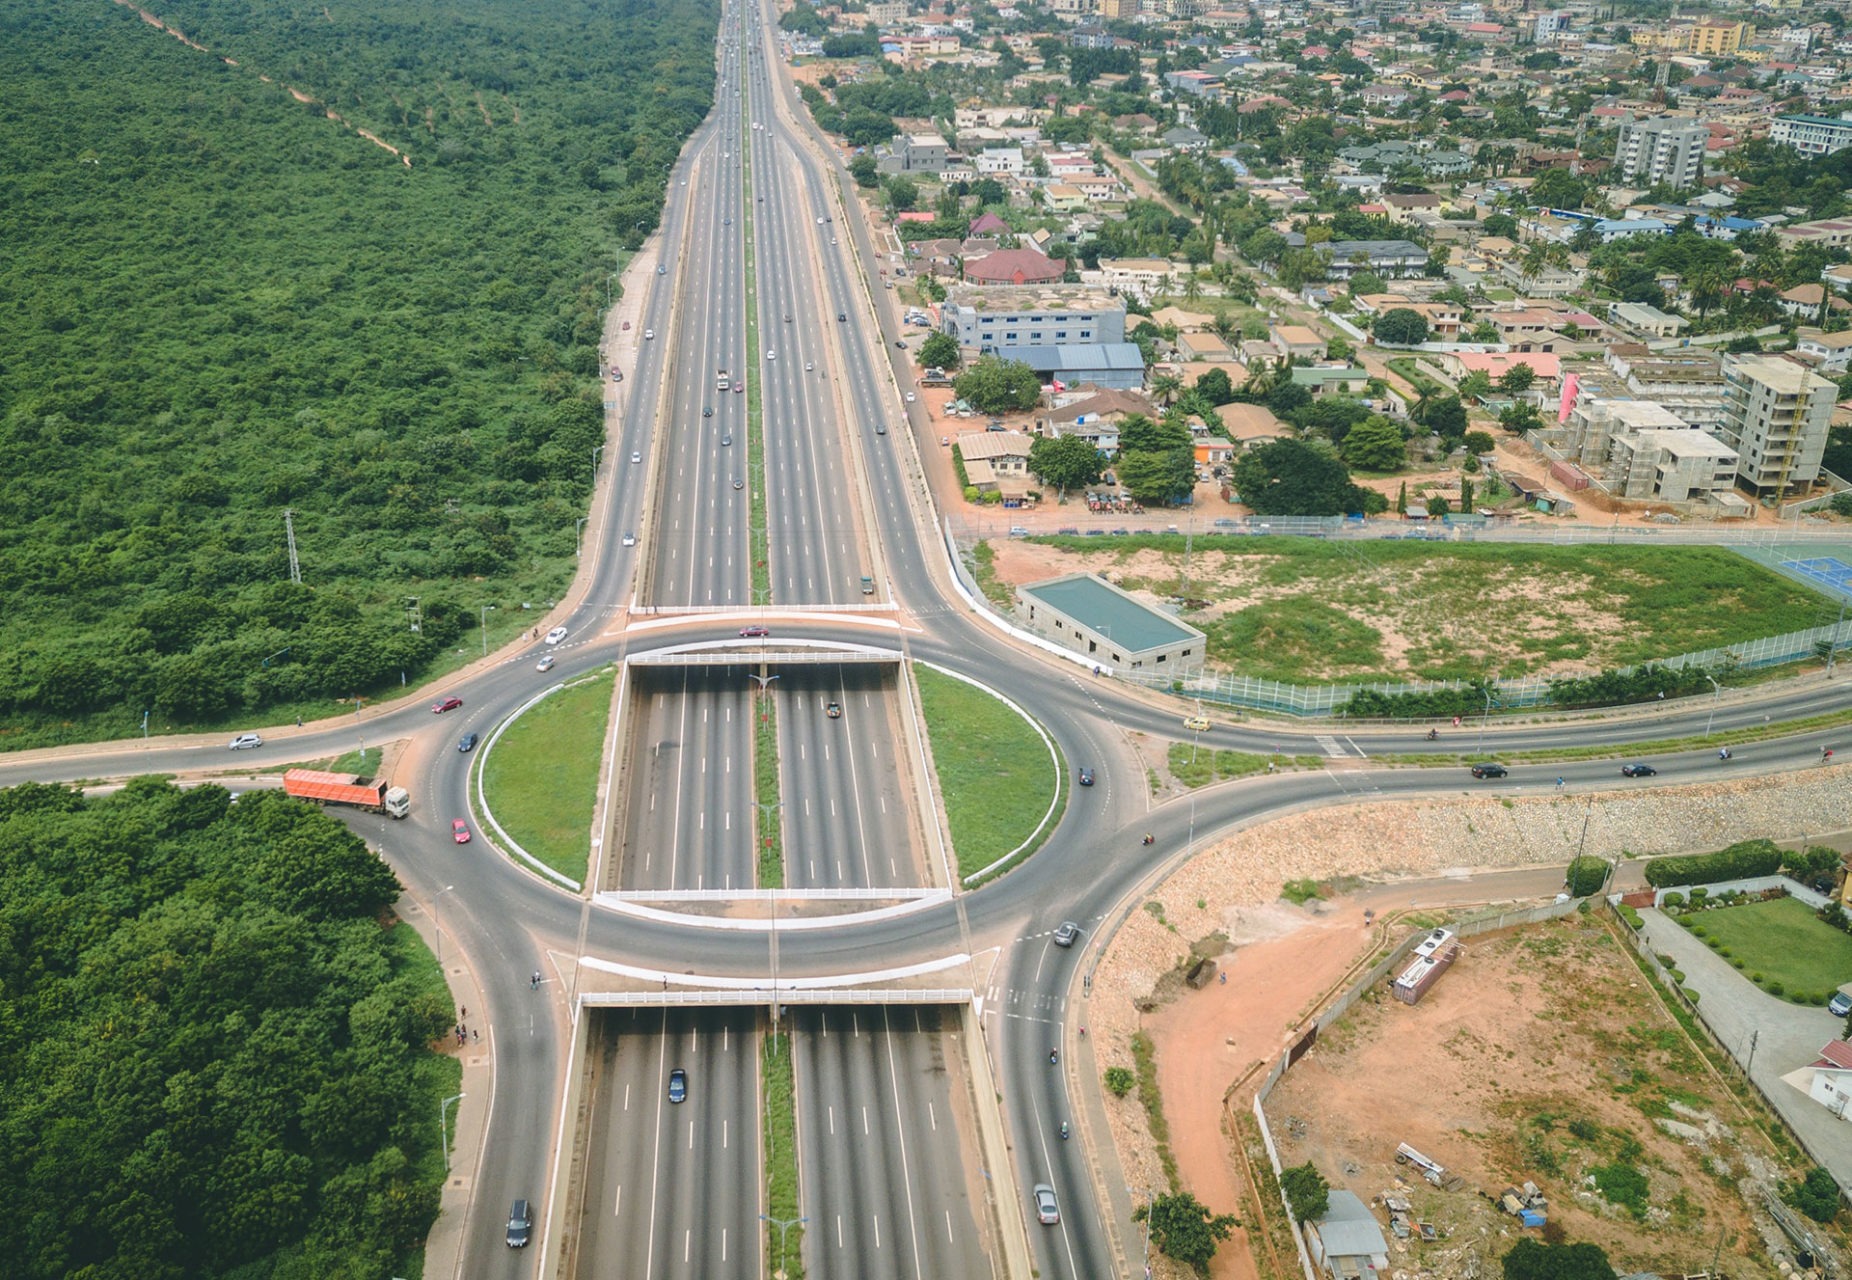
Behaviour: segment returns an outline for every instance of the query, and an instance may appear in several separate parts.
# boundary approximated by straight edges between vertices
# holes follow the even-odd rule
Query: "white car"
[[[642,461],[642,457],[641,453],[637,451],[633,451],[630,458],[631,464],[640,464]]]
[[[636,546],[636,534],[628,532],[623,535],[622,541],[622,545],[627,548]]]
[[[768,362],[775,361],[776,357],[775,351],[768,351],[766,358]]]
[[[819,216],[816,220],[818,225],[822,225],[824,221],[823,217]]]
[[[915,403],[917,398],[915,393],[911,391],[905,392],[905,400],[909,403]]]
[[[243,733],[233,738],[228,745],[228,749],[235,750],[250,749],[262,746],[264,742],[260,735],[253,733]]]
[[[540,672],[545,672],[550,670],[556,663],[556,659],[555,655],[549,654],[542,657],[536,665],[536,670]]]
[[[551,647],[560,643],[568,636],[568,628],[562,625],[552,629],[545,635],[544,642]]]
[[[653,328],[651,329],[646,329],[644,333],[645,340],[653,340],[654,334]]]
[[[814,362],[806,362],[805,368],[807,372],[810,371],[814,371]]]

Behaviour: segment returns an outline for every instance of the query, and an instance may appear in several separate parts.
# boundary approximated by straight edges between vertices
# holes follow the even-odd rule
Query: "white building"
[[[1096,283],[1122,296],[1130,296],[1146,302],[1158,294],[1172,291],[1174,282],[1188,269],[1161,258],[1113,259],[1101,258]],[[1083,279],[1096,274],[1087,272]]]
[[[1777,116],[1770,129],[1769,139],[1772,143],[1790,147],[1807,155],[1827,155],[1852,145],[1852,119],[1835,118],[1801,114]]]
[[[1615,158],[1616,180],[1646,186],[1664,183],[1679,189],[1695,186],[1700,176],[1710,131],[1703,122],[1689,117],[1662,116],[1624,122],[1619,129]]]
[[[995,147],[983,149],[975,158],[976,171],[981,175],[1015,175],[1024,172],[1025,163],[1021,147]]]
[[[1852,1104],[1852,1045],[1843,1040],[1832,1040],[1820,1049],[1820,1055],[1811,1065],[1812,1077],[1809,1090],[1809,1096],[1842,1120],[1848,1119],[1848,1104]]]
[[[1722,438],[1739,453],[1738,474],[1744,486],[1757,494],[1786,492],[1818,480],[1838,386],[1781,357],[1744,355],[1725,358],[1723,368],[1725,387]]]
[[[1844,374],[1852,363],[1852,330],[1832,333],[1804,330],[1797,334],[1796,353],[1814,357],[1819,361],[1819,369],[1830,373]]]

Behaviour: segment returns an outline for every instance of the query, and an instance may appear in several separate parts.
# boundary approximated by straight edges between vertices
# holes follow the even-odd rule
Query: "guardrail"
[[[912,989],[829,989],[769,984],[765,986],[716,991],[582,992],[578,998],[582,1007],[729,1006],[760,1004],[786,1006],[819,1004],[873,1006],[896,1004],[935,1005],[969,1005],[975,996],[971,988]]]

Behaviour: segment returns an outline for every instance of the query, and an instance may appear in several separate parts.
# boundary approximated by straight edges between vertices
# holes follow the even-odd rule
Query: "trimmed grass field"
[[[1734,963],[1741,960],[1745,975],[1760,975],[1764,988],[1802,1003],[1825,1002],[1839,985],[1852,980],[1852,937],[1820,921],[1809,906],[1792,897],[1705,911],[1686,918],[1709,944]]]
[[[550,696],[527,711],[508,728],[485,760],[484,790],[498,822],[530,855],[581,884],[588,870],[590,832],[615,673],[609,669]]]
[[[1818,593],[1724,548],[1421,543],[1198,534],[1191,549],[1187,595],[1207,604],[1182,616],[1205,631],[1210,666],[1288,682],[1408,681],[1587,672],[1622,667],[1798,630],[1834,620]],[[1052,537],[1033,541],[1067,554],[1037,571],[1084,569],[1105,573],[1125,589],[1168,599],[1182,587],[1185,537],[1166,533],[1102,538]]]
[[[1065,773],[1036,729],[1013,709],[981,689],[916,663],[912,668],[931,741],[932,753],[960,876],[971,876],[1037,836],[1037,827],[1066,786]],[[1040,832],[1043,837],[1053,826],[1053,818]]]

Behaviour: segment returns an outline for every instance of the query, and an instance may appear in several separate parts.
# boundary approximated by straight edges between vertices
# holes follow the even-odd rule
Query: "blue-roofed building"
[[[1741,234],[1766,230],[1766,224],[1757,219],[1729,215],[1722,217],[1699,217],[1694,220],[1695,229],[1704,236],[1715,239],[1732,240]]]
[[[1033,632],[1102,666],[1134,670],[1185,673],[1201,668],[1206,645],[1206,635],[1163,610],[1143,602],[1092,573],[1076,573],[1021,586],[1017,590],[1017,613]]]
[[[1604,244],[1633,235],[1663,235],[1671,232],[1671,224],[1659,218],[1636,218],[1632,219],[1606,219],[1595,222],[1594,230]]]
[[[1067,386],[1089,383],[1111,390],[1136,390],[1142,388],[1145,369],[1142,352],[1134,342],[1110,342],[1056,346],[1020,346],[1000,353],[1006,358],[1028,364],[1045,382],[1058,381]]]

